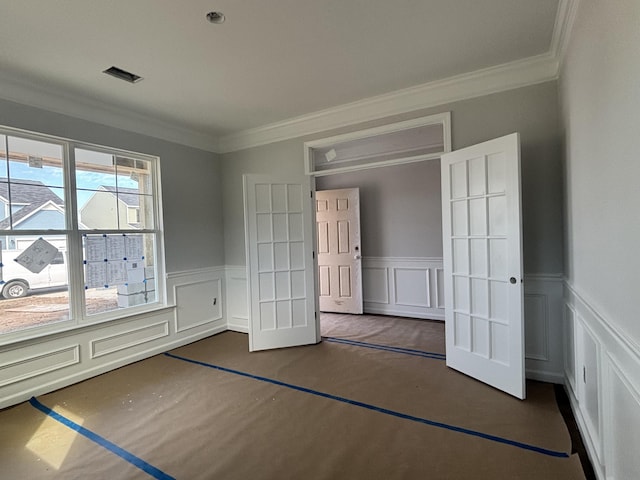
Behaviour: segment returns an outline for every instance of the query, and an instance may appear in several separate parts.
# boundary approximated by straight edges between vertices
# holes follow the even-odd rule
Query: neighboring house
[[[11,184],[10,196],[6,177],[0,179],[0,230],[6,230],[10,228],[12,223],[14,229],[24,230],[35,229],[65,229],[65,220],[63,207],[64,201],[40,181],[23,180]],[[17,249],[26,248],[27,245],[17,245],[15,239],[3,235],[0,239],[2,243],[2,249]],[[33,240],[22,239],[30,244]]]
[[[135,189],[125,188],[109,186],[100,186],[80,210],[80,221],[88,228],[114,229],[121,228],[128,226],[136,229],[140,227],[140,211],[139,192]]]

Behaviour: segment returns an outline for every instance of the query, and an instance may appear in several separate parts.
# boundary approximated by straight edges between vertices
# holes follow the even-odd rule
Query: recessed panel
[[[272,187],[272,211],[277,212],[284,212],[287,210],[286,185],[278,184],[273,184]]]
[[[454,309],[466,312],[470,311],[469,310],[469,281],[467,277],[454,276]]]
[[[347,211],[349,207],[349,203],[347,198],[338,198],[337,201],[337,211]]]
[[[289,241],[302,241],[304,238],[304,232],[303,217],[301,213],[294,213],[289,215]]]
[[[275,270],[287,270],[290,268],[289,261],[289,245],[286,243],[274,243],[275,263]]]
[[[291,328],[292,322],[291,302],[289,300],[285,301],[280,301],[276,302],[276,322],[277,328]]]
[[[272,246],[271,242],[266,244],[258,244],[258,269],[260,272],[271,271],[273,270],[273,255]]]
[[[509,366],[509,327],[504,325],[491,322],[491,358],[496,361]]]
[[[304,244],[301,242],[293,242],[289,244],[290,254],[290,259],[291,263],[290,265],[291,269],[304,269],[305,265],[304,258]]]
[[[508,284],[504,282],[489,281],[490,317],[503,323],[508,323]]]
[[[306,301],[301,299],[297,300],[293,300],[291,303],[292,309],[292,323],[294,327],[303,327],[308,325],[307,313],[306,308]]]
[[[291,298],[300,298],[305,296],[305,271],[291,271]]]
[[[464,274],[469,274],[468,242],[466,239],[452,239],[453,255],[453,273]]]
[[[329,253],[329,226],[327,222],[317,222],[318,242],[318,250],[319,254],[324,254]]]
[[[347,221],[337,221],[338,245],[338,253],[341,254],[350,252],[350,239],[349,222]]]
[[[277,214],[273,214],[273,231],[274,241],[288,241],[288,236],[287,215],[285,214],[275,213]]]
[[[451,211],[452,219],[451,223],[452,233],[455,236],[465,236],[468,234],[467,225],[467,201],[459,201],[451,203]]]
[[[340,297],[351,297],[351,269],[349,265],[338,266],[339,270],[339,275],[340,287],[339,289]]]
[[[323,212],[328,211],[328,201],[326,200],[317,200],[316,203],[316,211],[319,212]]]
[[[488,193],[500,193],[505,192],[506,186],[506,166],[504,153],[495,153],[487,156],[488,184]]]
[[[452,198],[463,198],[467,197],[467,189],[466,166],[466,162],[459,162],[450,166],[451,194]]]
[[[471,314],[484,317],[488,317],[488,284],[486,280],[473,278],[470,280],[471,290]]]
[[[270,330],[274,330],[276,328],[275,315],[275,306],[273,302],[260,303],[260,327],[262,331]]]
[[[275,272],[275,291],[277,300],[288,299],[291,297],[290,284],[290,272]]]
[[[487,240],[483,239],[469,239],[470,249],[469,248],[470,258],[471,275],[486,277],[488,272],[487,269]]]
[[[504,239],[489,239],[489,248],[490,274],[491,278],[496,279],[507,280],[507,241]]]
[[[507,231],[507,211],[506,196],[488,197],[489,225],[489,235],[496,236],[506,235]]]
[[[272,241],[271,220],[271,214],[256,214],[257,230],[257,238],[258,242],[268,242]]]
[[[287,185],[288,196],[287,200],[289,212],[303,212],[303,202],[302,185],[294,184]]]
[[[469,201],[469,221],[470,235],[483,236],[487,235],[486,206],[486,202],[485,198],[481,198],[477,199],[473,199]]]
[[[259,279],[259,300],[263,301],[274,300],[274,282],[272,273],[262,273],[258,275]]]
[[[470,349],[471,334],[470,319],[467,315],[456,313],[454,315],[455,328],[454,343],[456,347],[464,349],[468,351],[472,350]]]
[[[473,317],[472,321],[473,327],[472,352],[482,356],[488,358],[490,353],[489,344],[490,346],[489,329],[489,322],[483,319]]]
[[[266,184],[255,184],[256,212],[260,213],[269,212],[271,211],[271,202],[270,185]]]
[[[485,164],[484,157],[480,157],[469,160],[468,164],[469,186],[469,196],[484,195],[486,192],[486,187]]]
[[[326,266],[319,266],[319,282],[320,296],[330,296],[330,267]]]

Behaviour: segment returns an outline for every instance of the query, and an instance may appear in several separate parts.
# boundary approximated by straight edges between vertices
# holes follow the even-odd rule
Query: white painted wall
[[[640,458],[636,449],[640,441],[640,324],[637,307],[640,233],[640,165],[637,140],[640,127],[640,3],[636,0],[618,0],[610,2],[581,0],[560,77],[562,124],[565,133],[566,179],[565,263],[566,267],[565,298],[565,328],[566,332],[565,371],[570,397],[599,478],[616,479],[640,478]]]

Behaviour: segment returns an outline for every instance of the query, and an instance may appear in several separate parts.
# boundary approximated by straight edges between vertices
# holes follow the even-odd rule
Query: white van
[[[67,285],[68,281],[67,264],[66,252],[60,249],[50,264],[39,273],[35,274],[14,260],[25,250],[1,250],[0,263],[2,266],[0,269],[0,292],[3,298],[18,298],[26,296],[34,290]]]

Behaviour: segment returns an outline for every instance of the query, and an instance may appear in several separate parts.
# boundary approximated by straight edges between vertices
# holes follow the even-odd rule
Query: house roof
[[[64,204],[63,200],[59,197],[49,188],[39,181],[23,180],[11,183],[11,202],[14,204],[27,204],[12,214],[13,224],[15,226],[48,203],[52,203],[59,206]],[[9,199],[9,190],[6,178],[0,178],[0,198],[7,203]],[[6,230],[11,228],[11,222],[9,216],[0,222],[0,230]]]
[[[112,186],[100,186],[99,188],[111,193],[118,196],[116,197],[130,207],[139,207],[139,197],[140,193],[137,189],[133,189],[120,187],[117,188]]]

